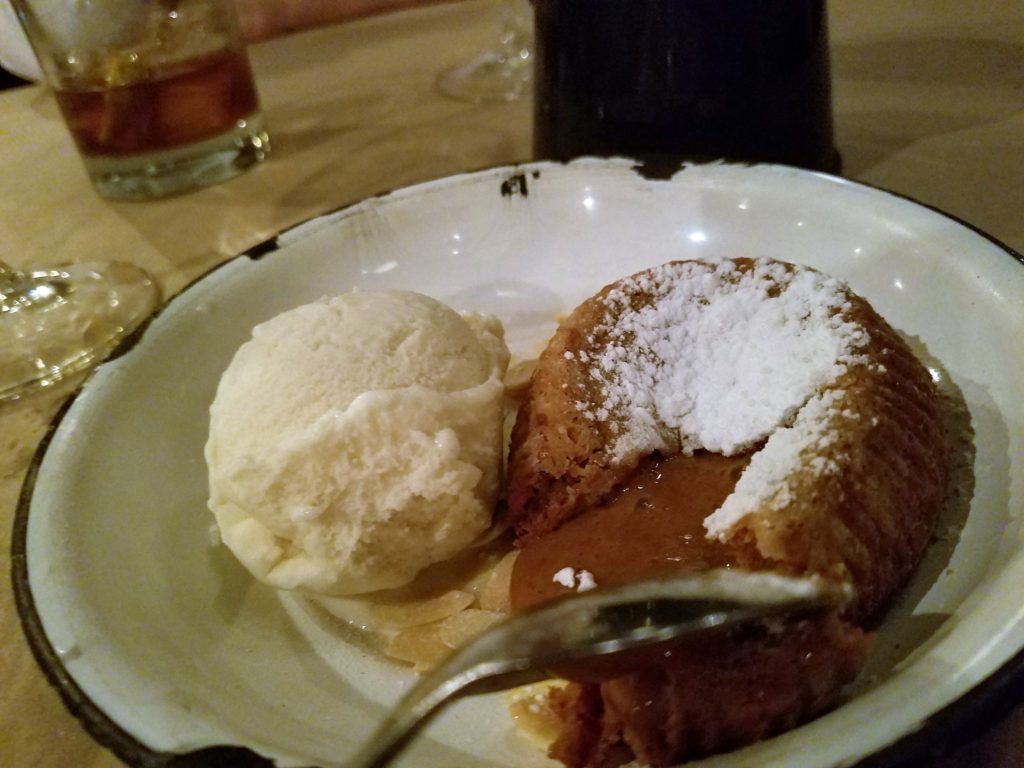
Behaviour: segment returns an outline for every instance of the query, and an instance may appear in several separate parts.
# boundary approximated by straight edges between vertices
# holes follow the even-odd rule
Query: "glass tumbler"
[[[172,194],[226,180],[264,159],[270,148],[251,69],[231,0],[12,0],[91,179],[99,194],[112,198],[142,199]]]

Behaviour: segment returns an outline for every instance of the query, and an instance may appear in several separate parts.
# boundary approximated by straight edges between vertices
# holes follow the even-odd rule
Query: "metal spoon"
[[[606,656],[718,628],[821,608],[842,606],[852,598],[851,586],[818,578],[794,578],[772,574],[719,570],[669,579],[639,582],[572,595],[507,619],[469,642],[417,683],[394,708],[350,764],[348,768],[382,768],[395,758],[440,709],[457,698],[502,690],[554,677],[551,670],[579,661]]]

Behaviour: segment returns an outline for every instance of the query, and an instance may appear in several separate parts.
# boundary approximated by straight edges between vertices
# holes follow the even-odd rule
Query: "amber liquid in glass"
[[[169,65],[165,68],[122,83],[112,82],[109,73],[103,73],[76,90],[56,90],[56,98],[80,152],[85,156],[122,156],[173,149],[216,137],[232,129],[260,109],[248,58],[243,50],[226,50]]]

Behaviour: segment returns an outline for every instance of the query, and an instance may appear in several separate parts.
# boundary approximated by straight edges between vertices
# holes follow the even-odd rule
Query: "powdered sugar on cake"
[[[752,456],[750,463],[737,483],[735,489],[715,512],[703,521],[708,535],[724,539],[730,529],[751,511],[759,509],[778,509],[790,503],[791,495],[788,480],[805,461],[805,451],[810,449],[816,452],[827,448],[835,439],[834,429],[835,419],[844,416],[835,406],[842,396],[841,390],[831,389],[813,396],[798,413],[792,426],[780,427],[773,432],[762,449]],[[806,462],[816,474],[830,474],[840,471],[834,460],[821,455],[815,455]]]
[[[581,401],[577,406],[587,418],[607,422],[617,433],[610,447],[612,461],[621,462],[677,445],[687,455],[700,449],[732,456],[764,444],[723,506],[705,521],[710,535],[720,535],[755,506],[781,502],[786,489],[782,479],[800,463],[803,450],[828,439],[829,413],[839,391],[823,391],[851,366],[868,364],[859,352],[869,341],[866,330],[846,318],[850,297],[843,283],[810,269],[764,260],[743,271],[734,263],[674,262],[624,281],[605,295],[608,323],[597,326],[586,341],[595,354],[576,352],[601,395],[599,408]],[[821,462],[820,472],[831,471],[828,462]]]

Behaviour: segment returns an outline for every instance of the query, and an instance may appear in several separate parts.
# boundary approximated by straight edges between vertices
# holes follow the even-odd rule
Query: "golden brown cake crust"
[[[728,536],[752,538],[761,554],[788,572],[821,574],[851,579],[858,597],[848,615],[862,618],[877,610],[902,583],[921,556],[942,503],[947,476],[947,447],[938,394],[929,374],[899,335],[861,298],[849,292],[844,317],[868,331],[868,345],[859,351],[869,362],[851,366],[823,391],[836,393],[825,426],[832,443],[801,456],[803,463],[788,478],[788,502],[750,513],[729,530]],[[636,276],[609,285],[580,305],[560,326],[540,358],[512,433],[507,480],[508,513],[520,544],[551,531],[569,519],[604,500],[632,473],[642,456],[616,462],[608,448],[619,428],[614,419],[588,419],[577,403],[601,401],[601,394],[579,352],[596,355],[608,339],[592,332],[607,318],[608,294]],[[678,437],[666,428],[663,437],[669,452],[678,451]],[[821,472],[815,459],[833,462],[836,471]],[[735,259],[739,272],[750,270],[753,260]],[[650,301],[650,295],[634,294],[634,305]]]
[[[853,357],[812,394],[809,405],[757,446],[732,495],[745,501],[715,536],[732,551],[753,546],[767,569],[794,574],[815,574],[851,581],[857,598],[843,613],[785,625],[772,633],[737,637],[696,649],[689,647],[600,683],[573,683],[557,697],[563,728],[551,754],[571,768],[611,768],[633,757],[657,767],[740,746],[793,727],[832,706],[863,665],[872,638],[861,628],[866,619],[880,610],[921,559],[946,490],[948,450],[939,397],[929,373],[895,331],[862,299],[843,288],[838,319],[867,333]],[[539,361],[512,434],[507,483],[509,514],[522,547],[547,536],[566,522],[615,496],[645,456],[612,451],[623,425],[614,417],[592,418],[603,402],[601,383],[593,374],[593,361],[608,343],[609,307],[623,308],[608,297],[627,286],[628,307],[644,307],[653,301],[641,273],[608,286],[580,305],[560,326]],[[744,477],[770,477],[788,466],[768,450],[785,431],[807,435],[782,478],[744,484]],[[679,452],[686,437],[660,425],[658,453]],[[736,275],[754,269],[752,260],[735,260]]]
[[[638,461],[616,464],[607,450],[615,434],[610,423],[586,419],[576,403],[600,401],[600,393],[584,374],[578,352],[594,349],[597,345],[586,338],[606,315],[605,296],[619,284],[614,282],[580,305],[561,324],[540,357],[511,435],[507,481],[508,516],[521,542],[550,532],[579,512],[605,499],[612,490],[633,471]]]
[[[922,556],[943,503],[948,475],[948,444],[943,422],[940,398],[928,372],[897,333],[862,299],[855,297],[850,315],[870,331],[871,339],[864,353],[879,364],[871,369],[855,368],[840,377],[832,388],[842,392],[841,409],[833,416],[835,441],[820,453],[837,462],[838,472],[817,474],[809,467],[816,454],[809,452],[802,467],[790,477],[790,503],[749,516],[734,528],[733,536],[751,535],[766,559],[797,565],[812,573],[838,572],[853,583],[858,597],[846,615],[861,620],[876,612],[905,581]]]
[[[867,657],[871,636],[833,616],[795,623],[784,632],[772,633],[757,628],[723,642],[721,638],[693,642],[657,663],[604,683],[573,683],[561,693],[560,709],[565,725],[550,754],[571,768],[610,768],[629,761],[622,756],[631,755],[644,765],[671,766],[684,759],[726,751],[789,730],[832,706],[841,687],[854,679]]]

